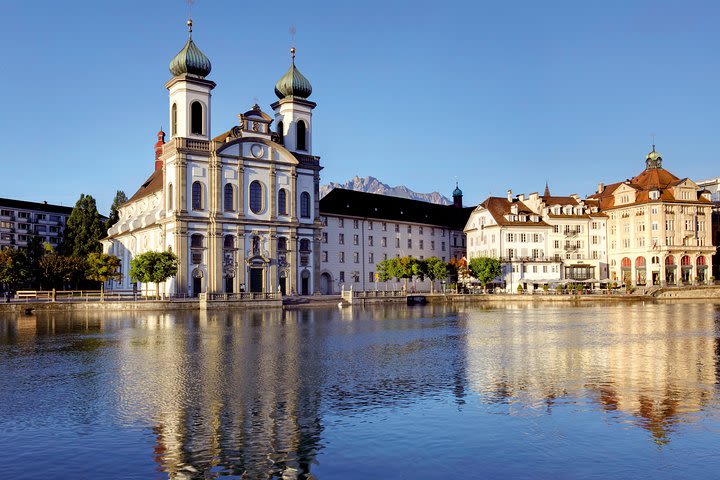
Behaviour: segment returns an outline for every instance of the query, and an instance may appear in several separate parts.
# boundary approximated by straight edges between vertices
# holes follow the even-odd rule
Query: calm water
[[[662,304],[567,307],[500,306],[496,308],[396,307],[261,312],[60,314],[0,318],[0,470],[2,478],[142,479],[249,478],[389,479],[506,478],[719,478],[720,470],[720,304]]]

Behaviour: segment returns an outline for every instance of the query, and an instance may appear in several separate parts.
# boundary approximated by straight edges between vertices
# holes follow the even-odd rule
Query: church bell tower
[[[295,50],[294,46],[291,50],[291,66],[275,86],[275,93],[279,100],[271,105],[275,114],[276,131],[280,142],[290,151],[312,155],[312,111],[317,105],[308,99],[312,92],[312,87],[307,78],[302,75],[295,65]]]

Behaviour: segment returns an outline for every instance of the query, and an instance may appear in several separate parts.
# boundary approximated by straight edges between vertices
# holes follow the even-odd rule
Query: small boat
[[[408,306],[419,305],[423,305],[427,304],[427,298],[423,295],[408,295],[407,298],[407,304]]]

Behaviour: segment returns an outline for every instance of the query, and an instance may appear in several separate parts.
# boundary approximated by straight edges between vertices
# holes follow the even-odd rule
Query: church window
[[[284,189],[280,189],[278,195],[278,214],[283,215],[288,215],[287,200],[287,191]]]
[[[234,211],[235,209],[234,189],[233,184],[227,183],[224,188],[224,210],[230,212]]]
[[[257,214],[261,212],[263,207],[262,196],[262,186],[259,181],[254,181],[250,183],[249,193],[250,197],[249,202],[250,208],[252,212]]]
[[[300,197],[301,211],[301,218],[310,218],[310,195],[306,192],[302,192]]]
[[[310,241],[307,239],[301,239],[300,242],[300,251],[303,252],[310,252]]]
[[[231,235],[226,235],[224,238],[223,248],[226,250],[231,250],[235,248],[234,245],[234,237]]]
[[[171,136],[174,136],[173,137],[177,135],[177,104],[173,104],[171,108]]]
[[[173,186],[171,182],[169,185],[168,183],[167,205],[168,211],[172,211],[173,209],[174,195]]]
[[[261,255],[260,254],[260,237],[256,236],[255,236],[253,237],[252,238],[252,255],[257,256]]]
[[[307,144],[306,139],[307,133],[307,129],[306,125],[304,121],[300,120],[296,126],[297,148],[299,150],[307,150]]]
[[[192,210],[203,210],[203,187],[201,183],[196,181],[192,185]]]
[[[277,125],[277,132],[280,144],[284,144],[284,125],[282,121],[279,121]]]
[[[287,239],[288,238],[280,236],[282,237],[278,237],[278,251],[281,252],[286,252],[287,250]]]
[[[191,103],[191,133],[201,135],[203,134],[203,116],[202,105],[197,101]]]

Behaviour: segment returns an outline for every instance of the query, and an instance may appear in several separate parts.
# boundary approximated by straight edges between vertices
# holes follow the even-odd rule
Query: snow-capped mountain
[[[404,186],[398,186],[392,187],[371,176],[363,178],[356,176],[351,179],[343,183],[330,182],[329,184],[320,186],[320,197],[322,198],[334,188],[340,188],[371,193],[386,195],[417,200],[444,205],[449,205],[453,202],[438,192],[426,193],[417,193]]]

